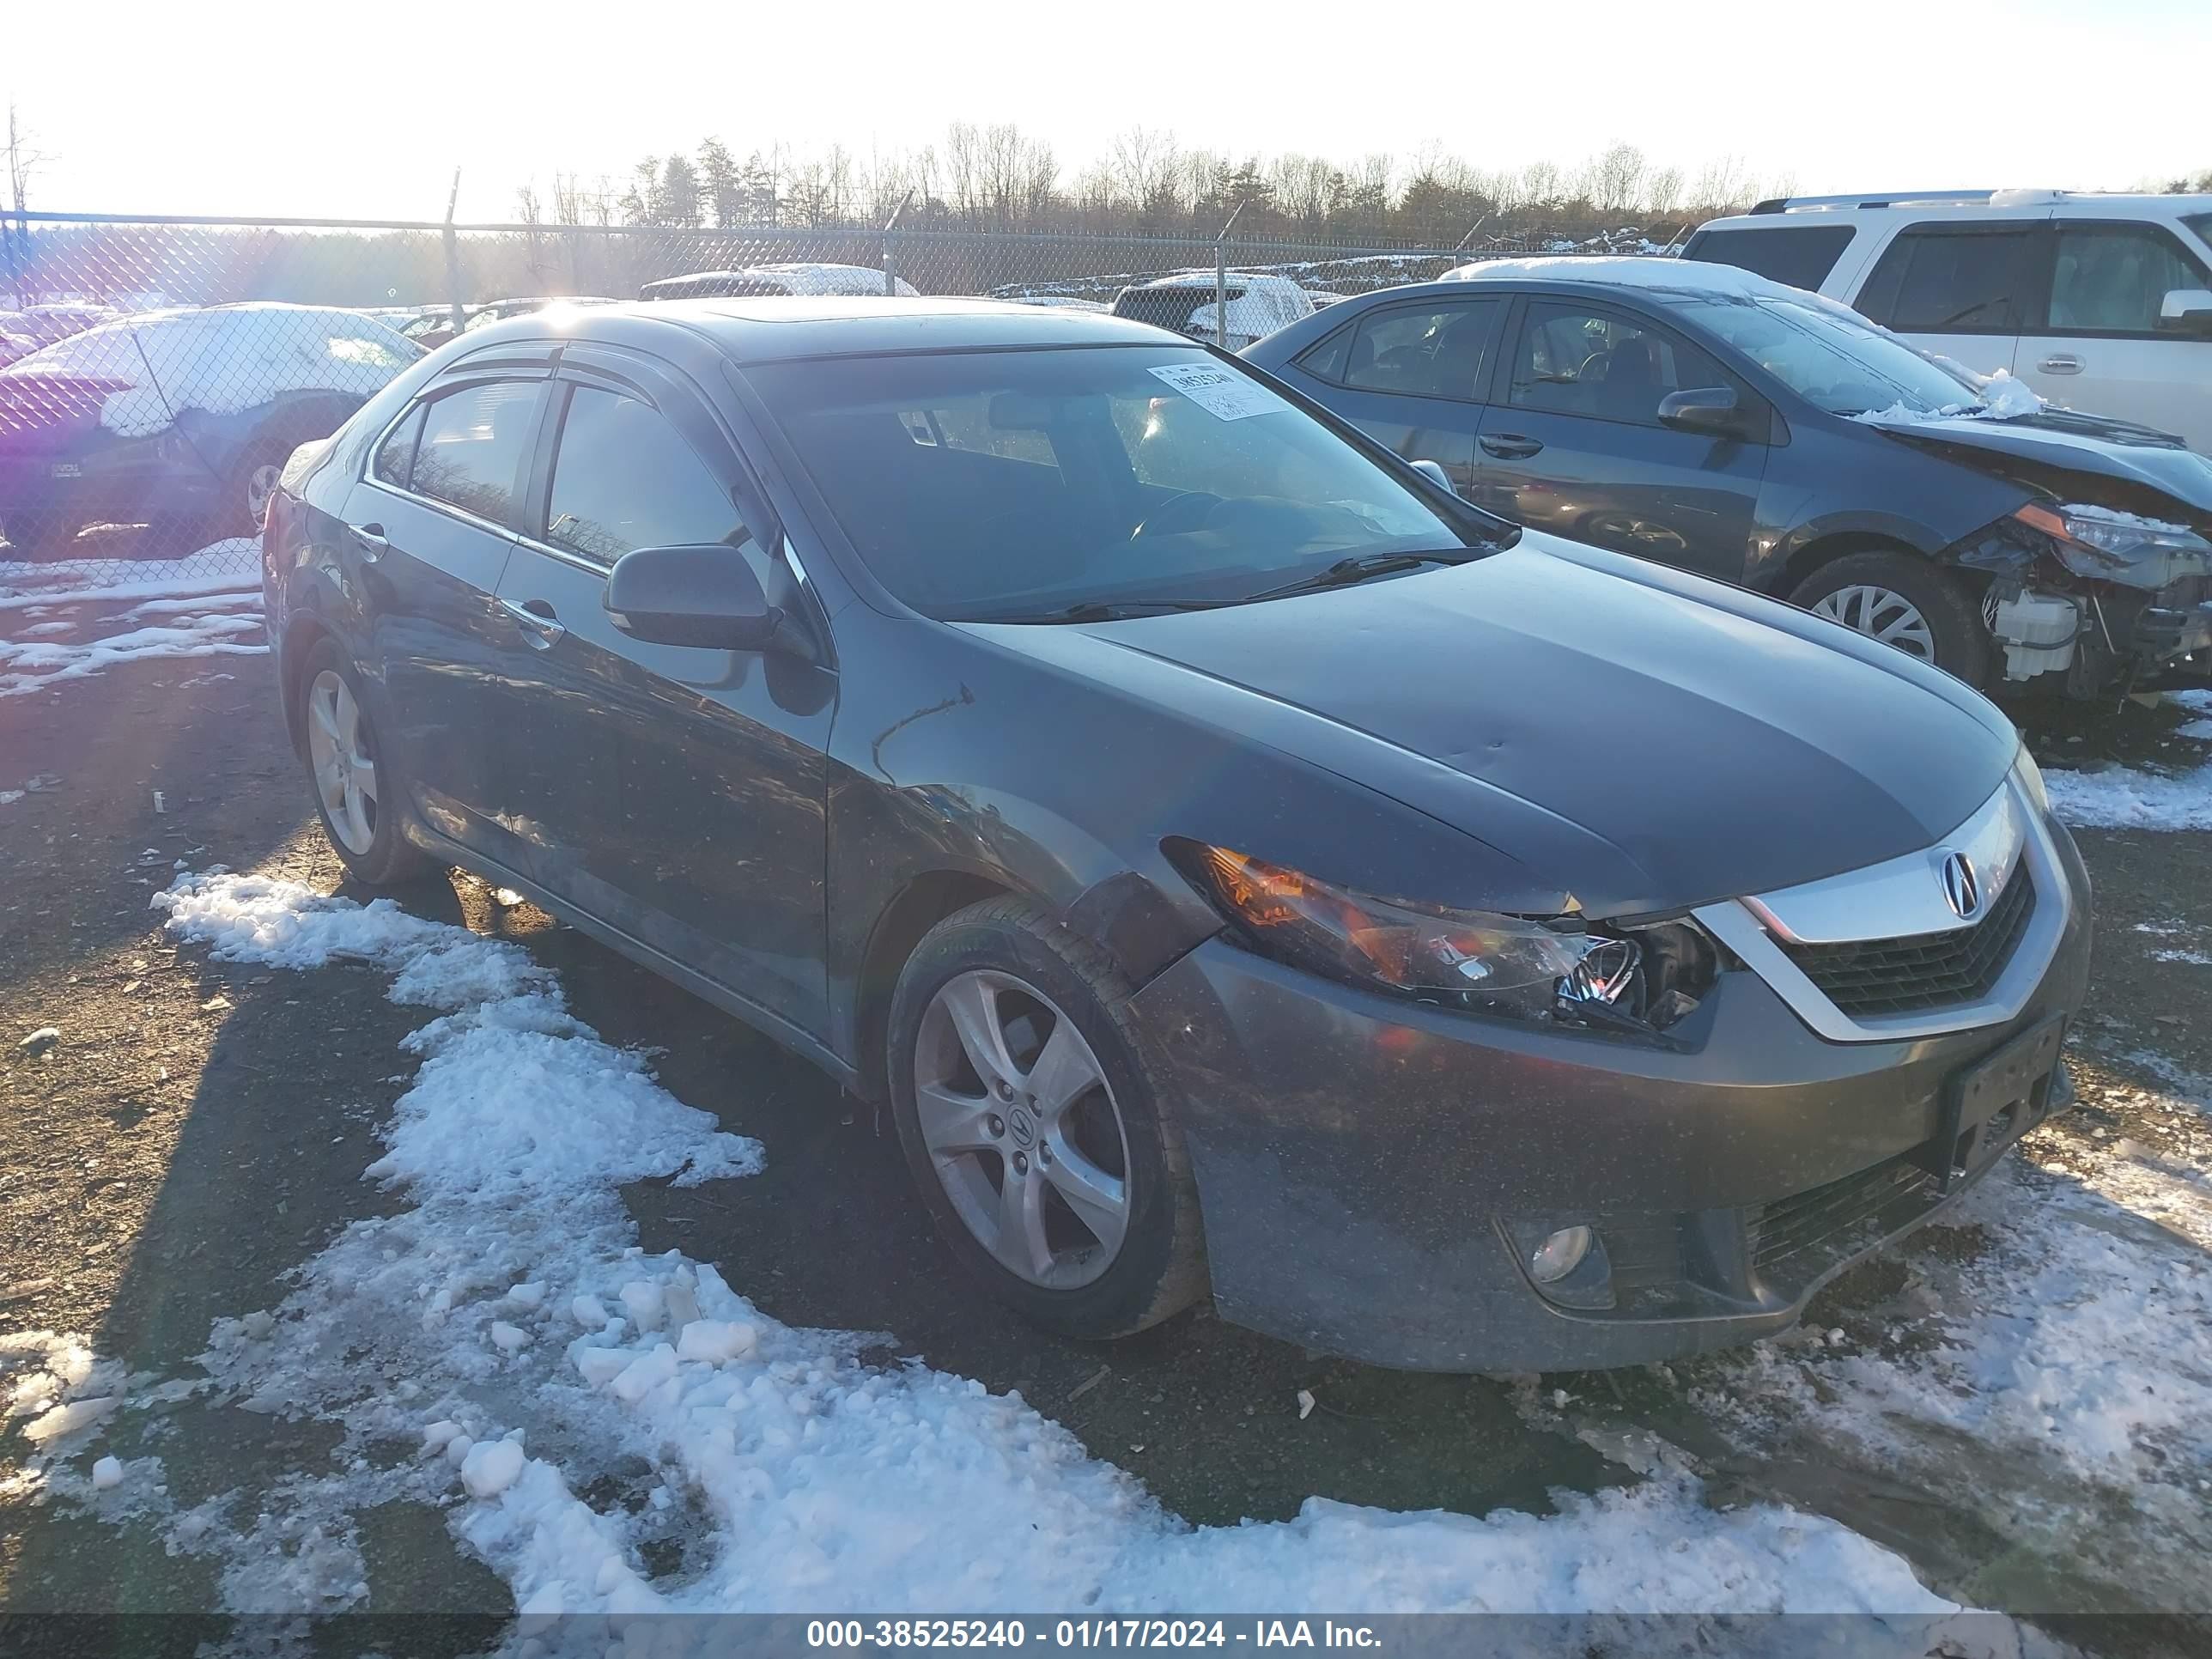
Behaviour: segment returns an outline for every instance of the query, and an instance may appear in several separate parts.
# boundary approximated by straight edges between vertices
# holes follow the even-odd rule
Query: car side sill
[[[745,1024],[822,1068],[843,1088],[858,1091],[859,1072],[818,1040],[798,1026],[610,924],[550,894],[509,868],[418,823],[407,824],[409,838],[434,857],[520,894],[538,908]]]

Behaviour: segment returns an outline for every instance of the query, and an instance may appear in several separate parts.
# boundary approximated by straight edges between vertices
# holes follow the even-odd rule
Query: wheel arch
[[[1786,601],[1819,570],[1843,557],[1867,552],[1894,552],[1923,558],[1933,568],[1946,568],[1934,552],[1896,534],[1877,530],[1856,528],[1833,531],[1816,537],[1790,553],[1757,586],[1771,597]]]
[[[336,638],[334,631],[313,612],[300,612],[287,623],[278,656],[280,694],[288,734],[295,752],[301,752],[305,736],[301,708],[301,681],[306,662],[321,640]]]
[[[886,1048],[892,995],[902,969],[930,930],[951,915],[986,899],[1011,896],[1018,890],[1014,886],[971,869],[946,868],[925,871],[912,877],[880,910],[869,935],[855,974],[853,995],[854,1088],[864,1098],[878,1103],[888,1098]]]

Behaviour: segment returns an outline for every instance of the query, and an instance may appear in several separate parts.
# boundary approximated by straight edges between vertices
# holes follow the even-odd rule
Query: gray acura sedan
[[[1843,1266],[1934,1211],[2069,1097],[2059,1042],[2082,996],[2091,932],[2087,876],[2009,723],[1963,684],[1844,627],[1694,576],[1516,528],[1475,508],[1292,391],[1200,345],[1122,319],[1006,304],[874,299],[701,301],[518,319],[467,335],[410,369],[287,469],[265,524],[267,611],[286,714],[331,842],[365,883],[457,864],[509,888],[787,1043],[890,1112],[921,1195],[961,1263],[1000,1299],[1054,1330],[1097,1339],[1138,1330],[1210,1293],[1224,1318],[1382,1364],[1450,1370],[1549,1369],[1641,1362],[1771,1333]]]

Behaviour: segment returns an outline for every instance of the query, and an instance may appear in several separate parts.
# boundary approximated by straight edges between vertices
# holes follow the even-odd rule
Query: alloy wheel
[[[1130,1163],[1126,1126],[1097,1058],[1073,1021],[1039,991],[1010,973],[974,969],[954,976],[934,994],[920,1023],[914,1057],[916,1119],[935,1174],[962,1223],[995,1261],[1030,1285],[1069,1291],[1095,1282],[1112,1266],[1128,1229]]]
[[[309,687],[307,700],[307,738],[311,769],[327,823],[345,850],[357,856],[368,855],[374,838],[379,799],[379,779],[365,722],[349,687],[337,672],[326,669],[318,675]]]
[[[281,477],[281,467],[274,462],[262,464],[252,468],[246,477],[245,506],[249,519],[257,528],[265,524],[267,507]]]
[[[1933,630],[1920,610],[1902,594],[1875,585],[1860,584],[1845,586],[1814,602],[1811,611],[1932,664],[1936,658]]]

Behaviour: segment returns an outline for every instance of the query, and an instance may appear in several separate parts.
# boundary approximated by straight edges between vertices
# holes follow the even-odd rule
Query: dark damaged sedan
[[[1206,348],[1118,319],[969,301],[727,300],[521,319],[471,334],[413,368],[285,471],[265,527],[267,602],[286,714],[331,842],[365,881],[456,863],[508,887],[787,1042],[890,1112],[922,1199],[960,1262],[994,1295],[1053,1329],[1091,1338],[1135,1331],[1210,1293],[1224,1317],[1389,1365],[1454,1370],[1607,1366],[1736,1342],[1784,1327],[1841,1267],[1929,1213],[2069,1097],[2058,1045],[2083,993],[2091,929],[2087,877],[2009,724],[1972,690],[1893,649],[1752,593],[1511,526],[1468,505],[1319,408]]]
[[[1721,578],[1799,604],[1987,688],[2019,686],[2085,696],[2212,675],[2212,463],[2168,434],[2044,405],[2018,381],[1976,382],[1834,301],[1726,266],[1652,257],[1484,260],[1439,282],[1361,295],[1266,337],[1243,352],[1411,460],[1431,460],[1463,495],[1518,523]]]

